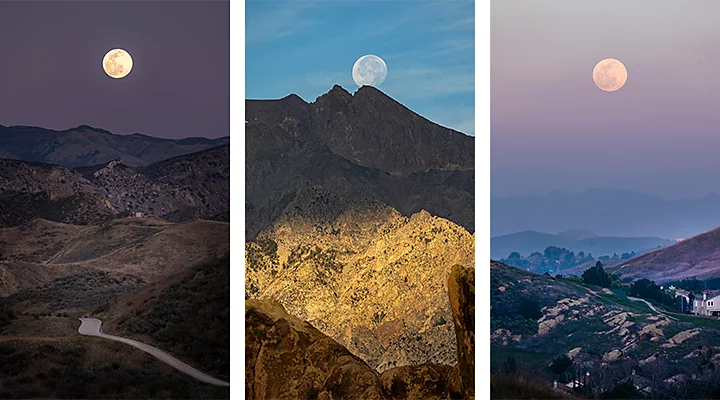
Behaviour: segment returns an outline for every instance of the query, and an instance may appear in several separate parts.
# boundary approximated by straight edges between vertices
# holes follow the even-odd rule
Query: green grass
[[[682,314],[671,313],[671,315],[681,322],[687,322],[699,327],[720,330],[720,320],[716,320],[697,316],[693,316]]]
[[[525,366],[532,369],[541,370],[547,367],[554,355],[546,353],[536,352],[514,348],[507,346],[491,345],[491,369],[501,369],[508,357],[513,356],[515,359],[518,366]]]

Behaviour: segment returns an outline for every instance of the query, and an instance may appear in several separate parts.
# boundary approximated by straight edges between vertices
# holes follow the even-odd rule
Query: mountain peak
[[[76,131],[91,131],[108,134],[112,135],[112,133],[106,130],[100,128],[96,128],[88,125],[83,124],[74,128],[67,129],[65,132]]]
[[[345,105],[351,102],[353,98],[352,94],[336,83],[328,92],[318,97],[313,104],[331,102],[332,104],[341,103],[338,105]]]
[[[292,93],[281,99],[283,100],[295,102],[302,102],[303,104],[307,104],[301,97],[294,93]]]

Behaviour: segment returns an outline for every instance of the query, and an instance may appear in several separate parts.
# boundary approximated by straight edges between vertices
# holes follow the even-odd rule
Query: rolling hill
[[[720,227],[712,230],[663,248],[646,253],[622,263],[611,270],[621,274],[623,278],[631,279],[648,278],[659,283],[687,278],[707,279],[720,277]]]
[[[553,379],[560,385],[571,380],[574,374],[582,379],[589,373],[591,387],[597,392],[611,392],[620,382],[640,391],[627,398],[645,397],[643,392],[661,398],[707,398],[718,388],[718,371],[720,367],[720,324],[718,320],[650,310],[644,303],[627,298],[621,289],[611,289],[588,286],[575,279],[558,279],[530,273],[501,263],[491,262],[490,276],[491,312],[491,367],[493,384],[501,380],[510,386],[527,384],[529,376],[538,379],[537,388],[552,393]],[[558,389],[554,397],[565,398]]]
[[[142,166],[181,155],[200,151],[229,143],[229,137],[214,139],[198,138],[174,139],[163,139],[137,133],[132,135],[117,135],[105,130],[84,125],[62,131],[51,130],[38,127],[20,126],[0,126],[0,158],[6,158],[60,165],[71,168],[75,167],[102,164],[119,159],[126,165]]]

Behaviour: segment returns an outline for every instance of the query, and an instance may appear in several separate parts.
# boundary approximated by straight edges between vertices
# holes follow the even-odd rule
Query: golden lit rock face
[[[454,365],[457,359],[453,319],[447,293],[447,281],[452,266],[457,264],[468,267],[474,266],[474,237],[463,228],[447,220],[433,216],[423,211],[408,218],[382,203],[369,200],[342,201],[320,187],[308,187],[300,192],[272,227],[260,233],[254,241],[246,243],[246,294],[252,298],[272,298],[278,300],[290,314],[308,322],[344,346],[379,371],[398,366],[429,363]],[[350,204],[342,209],[333,208],[335,204]]]

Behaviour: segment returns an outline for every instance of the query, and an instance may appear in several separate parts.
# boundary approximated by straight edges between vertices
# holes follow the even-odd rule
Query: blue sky
[[[426,1],[418,0],[363,1],[343,0],[306,1],[302,0],[246,1],[246,98],[251,99],[281,98],[293,92],[309,102],[330,90],[337,83],[353,94],[358,88],[352,79],[351,72],[354,62],[363,55],[374,54],[384,59],[388,67],[388,77],[378,88],[396,100],[432,121],[474,136],[474,2],[465,0]]]

